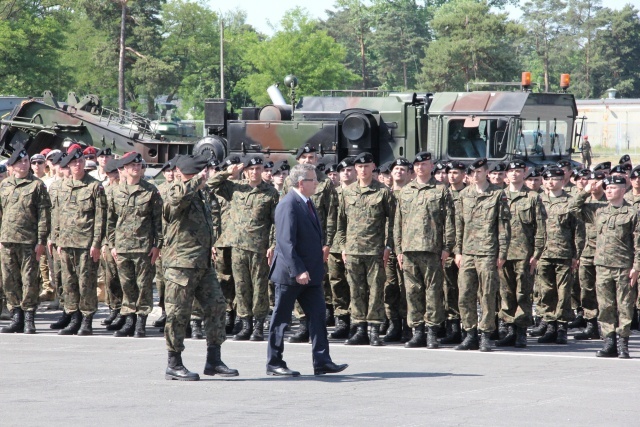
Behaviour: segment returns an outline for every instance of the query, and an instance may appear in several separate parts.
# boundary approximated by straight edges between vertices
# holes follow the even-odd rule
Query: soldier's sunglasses
[[[30,163],[33,165],[34,164],[41,165],[42,165],[46,162],[39,160],[38,161],[34,161]]]

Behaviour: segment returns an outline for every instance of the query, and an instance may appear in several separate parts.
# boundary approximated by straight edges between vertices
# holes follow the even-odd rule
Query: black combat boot
[[[120,310],[118,309],[111,309],[110,312],[109,316],[101,321],[101,325],[106,326],[111,325],[116,318]]]
[[[370,324],[370,329],[369,342],[371,346],[383,346],[384,344],[382,340],[379,335],[379,332],[380,324]]]
[[[568,323],[567,327],[569,328],[567,329],[583,328],[587,326],[587,322],[585,318],[584,317],[584,312],[580,307],[577,311],[577,314],[574,320]]]
[[[369,338],[367,332],[367,322],[361,322],[357,324],[352,323],[352,327],[356,326],[357,330],[352,337],[345,341],[345,345],[367,345],[370,343]]]
[[[516,341],[516,328],[514,324],[508,324],[507,327],[507,334],[501,339],[495,342],[496,347],[501,347],[514,346]]]
[[[241,317],[237,316],[237,312],[236,315],[233,328],[231,333],[232,335],[236,335],[240,333],[240,332],[243,328],[243,322]]]
[[[498,326],[499,339],[503,339],[509,332],[508,325],[504,320],[500,319],[497,324]]]
[[[596,318],[591,319],[586,319],[586,326],[583,330],[578,333],[574,335],[574,339],[578,340],[582,340],[599,339],[599,334],[597,322]]]
[[[556,329],[557,323],[556,321],[552,321],[547,323],[547,327],[544,335],[538,338],[538,343],[552,343],[556,341],[557,337],[557,333]]]
[[[533,337],[540,337],[544,335],[547,329],[548,324],[545,320],[541,320],[538,326],[532,328],[530,332],[530,336]]]
[[[567,323],[565,322],[557,322],[557,336],[555,342],[556,344],[560,344],[563,345],[567,344]]]
[[[241,318],[242,325],[242,329],[235,335],[234,334],[233,340],[240,341],[250,340],[249,339],[252,333],[253,325],[253,321],[252,317],[248,317],[244,318]]]
[[[138,315],[137,317],[137,321],[134,333],[134,338],[142,338],[146,337],[146,327],[147,315]]]
[[[608,335],[604,337],[602,349],[597,351],[596,354],[597,357],[616,357],[618,356],[616,335],[614,331]]]
[[[198,319],[195,319],[191,321],[191,339],[198,340],[205,338],[203,332],[202,327],[202,320]]]
[[[411,348],[426,347],[427,344],[425,332],[425,324],[420,324],[413,329],[413,335],[412,339],[405,343],[405,348]]]
[[[77,335],[80,336],[88,336],[93,334],[92,329],[92,322],[94,314],[89,314],[91,315],[83,315],[83,316],[80,329],[78,331]]]
[[[357,323],[355,323],[351,322],[349,328],[349,334],[348,338],[350,338],[354,336],[357,332]]]
[[[459,344],[462,342],[460,322],[460,319],[452,319],[449,321],[450,329],[450,334],[440,340],[440,344]]]
[[[618,340],[617,346],[618,352],[618,358],[623,359],[630,359],[630,357],[628,347],[629,337],[620,337],[619,335]]]
[[[325,318],[326,326],[335,326],[334,311],[333,305],[331,304],[326,304],[325,314]]]
[[[33,311],[28,311],[24,312],[24,334],[35,334],[36,332],[35,321],[35,310]]]
[[[390,325],[384,338],[384,342],[397,342],[401,341],[402,335],[402,323],[400,319],[390,319]]]
[[[484,330],[481,334],[479,349],[482,352],[488,352],[492,351],[491,344],[491,340],[492,332],[484,332]]]
[[[349,319],[350,321],[348,314],[343,316],[336,316],[335,322],[336,324],[334,331],[329,334],[329,338],[336,339],[344,339],[348,338],[349,332]]]
[[[479,348],[478,333],[476,328],[472,328],[471,330],[466,331],[466,336],[462,343],[454,348],[456,350],[478,350]]]
[[[135,314],[129,314],[123,316],[126,317],[124,326],[119,330],[114,333],[114,337],[131,337],[134,335],[137,321],[137,318]]]
[[[448,335],[449,335],[451,327],[451,324],[449,320],[446,320],[441,323],[438,328],[437,338],[440,339],[444,338]]]
[[[108,331],[117,331],[121,329],[125,324],[127,319],[127,315],[123,315],[119,312],[118,312],[116,317],[112,323],[106,327],[107,332]]]
[[[163,306],[161,315],[155,322],[154,320],[153,326],[162,329],[163,331],[166,323],[166,320],[167,318],[165,310]]]
[[[169,351],[168,354],[168,365],[166,369],[165,375],[165,379],[169,380],[192,381],[198,381],[200,378],[198,374],[194,372],[191,372],[183,365],[181,357],[181,353]]]
[[[15,307],[11,312],[12,315],[11,319],[11,323],[6,327],[0,328],[0,333],[23,333],[25,325],[25,318],[23,310],[19,307]]]
[[[491,340],[498,340],[502,338],[501,333],[503,331],[505,336],[507,332],[506,329],[506,325],[502,319],[499,319],[498,315],[496,313],[495,319],[495,323],[496,327],[493,332],[492,330],[491,336]]]
[[[258,319],[256,318],[254,325],[253,332],[251,336],[250,337],[250,341],[264,341],[264,325],[265,319]]]
[[[388,329],[390,325],[389,319],[385,318],[385,320],[381,323],[380,330],[380,336],[383,336],[387,334]]]
[[[439,348],[438,341],[437,337],[438,331],[441,328],[438,326],[430,326],[428,327],[427,336],[427,348],[430,349],[437,349]]]
[[[73,335],[77,334],[81,326],[82,318],[81,311],[77,310],[70,314],[70,320],[67,326],[63,329],[58,332],[59,335]]]
[[[225,330],[226,334],[231,334],[233,331],[235,320],[235,311],[231,310],[233,311],[226,311],[225,316]]]
[[[224,377],[231,377],[238,376],[239,374],[238,370],[229,368],[226,365],[221,359],[221,345],[211,345],[207,347],[207,354],[205,367],[203,373],[210,376],[217,375]]]
[[[300,319],[300,326],[297,333],[288,338],[289,343],[309,343],[309,337],[308,322],[306,318],[303,319]]]
[[[527,333],[526,335],[527,327],[515,326],[516,330],[516,338],[514,346],[516,348],[526,348],[527,346]]]
[[[68,326],[68,325],[71,320],[71,315],[70,315],[63,310],[60,318],[55,322],[49,325],[50,329],[57,330],[62,329]]]
[[[402,320],[402,330],[401,343],[405,343],[412,339],[412,335],[413,337],[412,330],[409,326],[408,326],[406,318]]]

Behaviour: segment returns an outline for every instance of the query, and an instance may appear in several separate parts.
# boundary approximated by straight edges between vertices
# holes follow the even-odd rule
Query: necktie
[[[315,221],[316,217],[313,209],[311,200],[309,198],[307,201],[307,206],[310,214]]]

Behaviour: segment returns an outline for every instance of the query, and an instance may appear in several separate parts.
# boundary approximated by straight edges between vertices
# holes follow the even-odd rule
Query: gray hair
[[[315,175],[316,168],[315,165],[307,164],[297,164],[291,169],[289,177],[292,186],[298,188],[298,183],[307,178],[306,176],[309,171],[313,171]]]

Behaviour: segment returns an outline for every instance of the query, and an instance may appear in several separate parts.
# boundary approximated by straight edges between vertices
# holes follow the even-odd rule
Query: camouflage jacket
[[[58,227],[58,212],[59,200],[58,196],[62,185],[64,180],[62,179],[57,179],[49,184],[48,190],[49,196],[51,203],[51,231],[49,237],[49,241],[55,244],[57,235],[56,234],[56,230]]]
[[[558,197],[550,197],[548,193],[540,195],[543,206],[544,212],[547,218],[546,227],[546,240],[542,258],[571,259],[579,259],[584,243],[584,238],[578,218],[572,214],[570,210],[572,201],[571,196],[564,192]]]
[[[510,240],[510,211],[504,191],[497,186],[490,184],[483,194],[478,192],[475,185],[468,186],[460,192],[455,218],[457,254],[487,256],[498,257],[503,260],[507,258]]]
[[[460,190],[456,190],[449,186],[448,185],[447,190],[449,192],[449,196],[452,202],[454,219],[454,230],[455,228],[455,216],[458,211],[460,211],[459,204],[460,192],[467,186]],[[457,245],[455,245],[455,239],[454,241],[454,245],[452,249],[452,255],[456,255],[458,250]],[[450,257],[446,262],[449,263],[453,262],[453,257]]]
[[[339,202],[343,187],[341,186],[334,189],[334,195],[332,196],[331,205],[328,216],[328,222],[336,223],[336,233],[337,231],[337,220],[339,208]],[[338,240],[335,236],[335,232],[333,237],[326,239],[331,241],[330,249],[330,253],[337,254],[342,254],[342,246],[338,242]]]
[[[597,238],[594,261],[595,265],[623,269],[634,269],[640,272],[640,232],[638,216],[638,210],[625,201],[622,206],[617,208],[609,204],[598,208],[595,216]]]
[[[57,192],[58,204],[56,208],[55,235],[55,241],[58,247],[67,248],[100,248],[106,229],[106,198],[102,184],[86,173],[80,181],[70,178],[64,179]]]
[[[230,210],[231,204],[231,198],[226,199],[221,188],[213,189],[209,188],[208,191],[211,201],[212,212],[214,225],[215,237],[216,237],[215,246],[221,248],[230,247],[230,241],[233,232],[233,228],[231,225]]]
[[[594,258],[596,250],[597,230],[595,219],[597,209],[608,204],[605,194],[598,200],[594,200],[589,193],[582,191],[576,197],[572,198],[572,202],[570,206],[570,212],[580,218],[582,224],[584,228],[585,238],[584,248],[581,253],[581,257]]]
[[[51,202],[44,183],[30,173],[27,177],[20,179],[11,176],[0,183],[0,243],[7,243],[38,244],[45,245],[50,231],[50,214]]]
[[[220,194],[223,199],[230,200],[229,213],[230,222],[227,226],[231,234],[227,243],[232,247],[254,252],[263,253],[275,245],[275,211],[279,198],[277,190],[272,186],[263,181],[255,189],[245,181],[235,182],[227,178],[231,175],[227,172],[221,172],[209,179],[208,186]]]
[[[339,201],[336,238],[346,254],[357,255],[380,255],[385,247],[393,248],[393,226],[395,211],[395,200],[390,190],[378,181],[374,179],[368,187],[362,187],[356,182],[342,189]]]
[[[632,190],[625,193],[624,199],[631,205],[639,209],[640,209],[640,195],[636,196],[634,196]]]
[[[519,192],[515,193],[505,190],[505,194],[509,205],[511,217],[510,225],[511,229],[511,237],[507,259],[510,260],[519,260],[528,259],[532,256],[539,260],[544,249],[546,236],[546,218],[543,213],[542,203],[538,193],[528,190],[524,185]]]
[[[214,243],[213,228],[209,202],[204,190],[198,189],[200,183],[199,176],[195,177],[185,183],[174,181],[168,190],[163,204],[162,215],[164,227],[164,245],[162,251],[162,261],[163,267],[180,268],[212,268],[212,248]]]
[[[110,249],[115,249],[119,253],[148,253],[154,247],[161,249],[163,244],[162,215],[162,199],[158,190],[154,185],[142,179],[137,185],[128,185],[123,179],[118,186],[110,186],[111,197],[108,197],[107,230],[107,238]]]
[[[395,214],[393,235],[395,240],[395,252],[399,254],[406,252],[431,252],[439,255],[443,251],[451,252],[455,242],[455,229],[453,216],[454,210],[448,189],[443,185],[436,184],[434,180],[422,185],[414,180],[395,193],[397,204]]]

